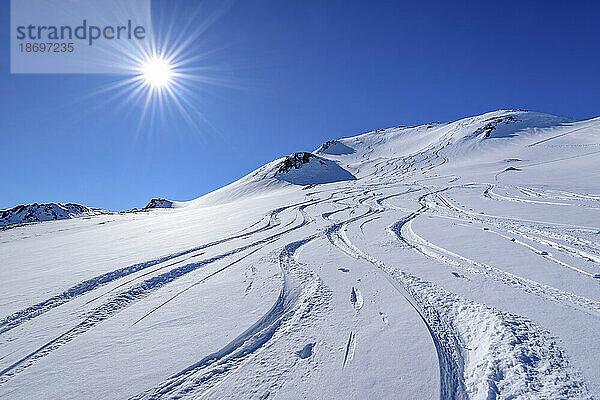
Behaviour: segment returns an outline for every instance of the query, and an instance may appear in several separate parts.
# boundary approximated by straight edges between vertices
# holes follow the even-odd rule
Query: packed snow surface
[[[600,396],[600,119],[576,121],[533,112],[502,110],[449,123],[385,129],[327,142],[312,153],[297,153],[271,162],[230,185],[198,199],[180,204],[159,198],[146,212],[113,214],[16,226],[0,231],[0,399],[146,399],[171,398],[246,399],[587,399]]]

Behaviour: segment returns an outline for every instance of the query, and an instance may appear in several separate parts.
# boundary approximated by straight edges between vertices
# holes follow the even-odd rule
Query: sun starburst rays
[[[200,140],[204,140],[205,126],[211,131],[215,129],[203,112],[203,101],[213,93],[210,87],[219,86],[227,87],[237,80],[232,80],[230,74],[231,66],[215,63],[221,52],[202,39],[202,35],[231,7],[230,1],[223,1],[213,11],[199,6],[185,24],[177,25],[176,10],[171,10],[155,20],[160,22],[154,26],[147,42],[130,41],[118,49],[119,69],[123,72],[117,78],[89,94],[94,97],[102,97],[101,103],[124,105],[116,108],[128,116],[138,117],[136,137],[153,135],[155,130],[160,127],[162,132],[173,132],[167,128],[178,125],[180,120],[192,128],[183,130],[192,133]],[[191,22],[203,18],[197,25]]]

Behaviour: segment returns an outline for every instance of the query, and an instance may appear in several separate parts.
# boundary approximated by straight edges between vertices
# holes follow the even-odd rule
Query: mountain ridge
[[[304,186],[330,183],[339,181],[361,179],[358,169],[351,164],[360,164],[360,158],[365,156],[365,150],[353,148],[353,144],[365,140],[372,149],[376,142],[378,147],[386,144],[379,138],[387,136],[386,141],[391,141],[393,153],[403,146],[407,155],[438,143],[446,142],[444,151],[452,152],[452,148],[463,147],[468,151],[476,151],[490,140],[499,140],[511,138],[522,139],[527,133],[536,134],[545,129],[576,122],[593,121],[597,118],[579,121],[521,109],[502,109],[475,116],[463,118],[453,122],[434,122],[413,126],[400,126],[379,129],[352,136],[328,140],[312,152],[297,152],[274,160],[249,173],[236,181],[196,199],[188,201],[176,201],[163,198],[152,199],[143,209],[148,210],[160,208],[180,208],[193,204],[206,205],[235,200],[241,196],[259,195],[276,188],[281,188],[281,183]],[[58,211],[36,214],[37,203],[22,205],[0,211],[7,215],[0,218],[0,225],[45,221],[97,215],[108,211],[70,203],[49,203],[41,205]],[[61,211],[61,204],[70,204],[80,212]],[[14,211],[20,207],[31,208],[32,212],[18,213]],[[308,155],[304,162],[298,162],[301,155]],[[406,137],[405,143],[398,145],[394,141],[401,141]],[[453,162],[462,161],[455,158]]]

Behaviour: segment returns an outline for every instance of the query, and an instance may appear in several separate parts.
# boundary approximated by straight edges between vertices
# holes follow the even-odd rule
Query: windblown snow
[[[384,129],[325,143],[312,153],[301,152],[273,161],[228,186],[188,203],[155,198],[144,212],[112,214],[14,226],[0,231],[0,397],[13,399],[162,398],[251,399],[591,399],[600,395],[600,119],[578,121],[519,110],[502,110],[453,122]],[[96,213],[56,205],[65,212],[29,209],[30,218],[17,209],[3,211],[1,223],[30,222]]]

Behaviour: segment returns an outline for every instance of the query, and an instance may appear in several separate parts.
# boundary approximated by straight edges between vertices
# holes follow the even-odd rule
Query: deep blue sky
[[[9,1],[1,3],[0,80],[0,148],[1,172],[0,209],[33,202],[73,202],[115,210],[144,206],[150,198],[159,196],[179,200],[192,199],[235,180],[270,160],[295,151],[312,150],[324,141],[389,126],[453,120],[501,108],[525,108],[579,119],[599,116],[600,1],[479,2],[365,1],[239,1],[200,38],[190,53],[210,51],[202,62],[229,84],[200,86],[194,106],[206,117],[197,130],[174,115],[136,133],[141,108],[118,98],[89,94],[116,79],[109,75],[11,75],[9,71]],[[198,1],[154,0],[158,16],[174,12],[179,26],[185,23]],[[194,24],[201,24],[206,15],[199,13]]]

